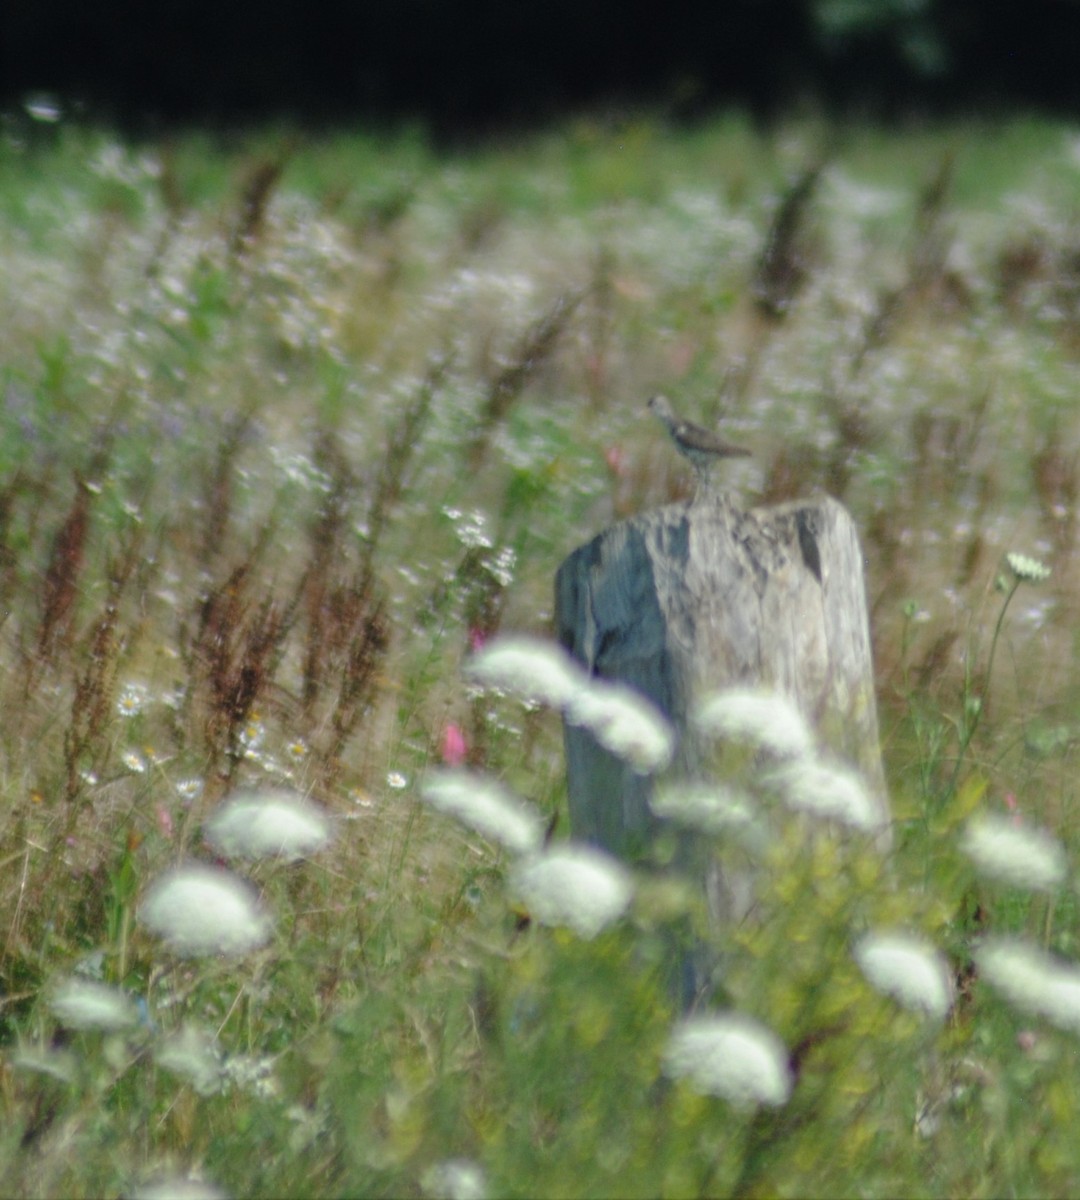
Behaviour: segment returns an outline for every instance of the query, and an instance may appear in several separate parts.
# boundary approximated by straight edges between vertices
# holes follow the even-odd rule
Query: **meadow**
[[[650,113],[584,116],[557,129],[444,149],[416,129],[307,135],[285,128],[138,142],[43,114],[7,114],[0,128],[0,1192],[13,1196],[1020,1196],[1080,1191],[1075,1040],[1080,1034],[1077,887],[1077,498],[1080,487],[1080,131],[1039,119],[879,128],[798,119],[764,131],[736,114],[675,128]],[[724,473],[747,505],[829,491],[849,507],[863,538],[884,758],[895,820],[890,854],[836,823],[775,811],[754,846],[761,881],[753,921],[721,929],[662,843],[654,860],[621,869],[610,912],[597,914],[589,887],[548,915],[497,828],[439,812],[426,781],[455,766],[474,793],[496,783],[523,799],[553,849],[568,839],[560,716],[551,706],[476,682],[468,663],[508,633],[551,637],[553,574],[564,557],[614,520],[691,494],[692,475],[643,408],[655,390],[755,453]],[[259,914],[228,953],[168,944],[149,898],[178,863],[230,863]],[[737,1087],[702,1068],[727,1031],[687,1025],[670,985],[668,948],[677,940],[711,945],[722,967],[699,1010],[752,1020]],[[308,797],[311,845],[293,856],[241,852],[207,831],[230,800]],[[753,786],[758,756],[718,749],[716,782]],[[696,834],[720,860],[738,839],[722,820]]]

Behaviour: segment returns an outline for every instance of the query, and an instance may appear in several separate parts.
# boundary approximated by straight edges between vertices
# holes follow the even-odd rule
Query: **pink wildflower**
[[[465,736],[460,726],[455,723],[449,723],[443,733],[441,754],[443,762],[450,766],[459,766],[464,762],[467,756],[467,744]]]

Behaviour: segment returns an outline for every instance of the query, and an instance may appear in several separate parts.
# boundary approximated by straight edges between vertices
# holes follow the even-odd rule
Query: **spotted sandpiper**
[[[715,434],[678,416],[665,396],[656,394],[648,402],[648,409],[664,423],[678,452],[686,458],[694,468],[700,491],[708,487],[711,468],[721,458],[746,457],[751,454],[751,450],[728,443]]]

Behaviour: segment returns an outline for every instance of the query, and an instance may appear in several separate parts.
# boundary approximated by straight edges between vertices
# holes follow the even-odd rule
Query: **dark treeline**
[[[0,102],[10,108],[31,92],[49,91],[119,121],[245,120],[273,116],[321,119],[358,115],[391,119],[417,116],[447,133],[480,125],[540,121],[572,106],[631,100],[665,103],[677,116],[720,102],[737,101],[764,115],[805,99],[885,115],[910,110],[1026,105],[1069,111],[1080,103],[1080,73],[1075,70],[1075,47],[1080,44],[1080,4],[1072,0],[716,0],[646,4],[625,0],[280,0],[257,4],[238,0],[94,0],[4,0],[0,5]]]

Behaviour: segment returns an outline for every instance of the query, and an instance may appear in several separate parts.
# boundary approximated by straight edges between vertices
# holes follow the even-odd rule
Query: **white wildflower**
[[[600,851],[581,845],[562,845],[520,861],[511,875],[511,887],[536,921],[542,924],[569,928],[584,939],[590,939],[624,915],[632,897],[632,886],[628,873],[617,861]]]
[[[559,645],[536,638],[508,636],[494,640],[475,653],[467,663],[465,670],[468,677],[482,687],[498,689],[529,703],[539,703],[560,709],[568,705],[587,682],[586,674]]]
[[[450,1159],[435,1164],[427,1169],[421,1178],[421,1187],[425,1195],[433,1200],[485,1200],[489,1193],[483,1170],[477,1163],[466,1159]]]
[[[884,822],[883,816],[856,771],[839,764],[811,759],[798,759],[771,770],[762,776],[762,783],[776,793],[789,808],[825,820],[836,820],[854,829],[869,831],[880,828]]]
[[[65,1083],[71,1083],[79,1073],[80,1058],[69,1050],[56,1050],[24,1046],[18,1048],[7,1060],[14,1069],[32,1072],[45,1075]]]
[[[136,751],[127,751],[122,756],[121,760],[127,769],[136,774],[142,774],[146,772],[148,764],[147,760],[143,755]]]
[[[1016,939],[1004,938],[988,938],[974,953],[981,977],[1015,1007],[1026,1013],[1043,1016],[1057,1027],[1069,1032],[1080,1033],[1080,968],[1057,959],[1031,944]]]
[[[1006,554],[1006,561],[1017,580],[1031,582],[1042,582],[1050,576],[1051,568],[1033,558],[1014,552]]]
[[[751,829],[758,823],[752,800],[746,795],[722,784],[699,782],[681,782],[661,785],[648,802],[655,815],[707,834],[717,834]]]
[[[902,934],[867,934],[854,947],[854,956],[865,977],[875,989],[891,997],[904,1007],[938,1020],[945,1018],[952,1001],[949,973],[944,959],[933,947],[920,939]]]
[[[1067,869],[1067,862],[1064,848],[1047,831],[1015,823],[1012,817],[988,813],[971,821],[965,829],[960,845],[980,873],[1001,883],[1034,891],[1052,891],[1064,881]]]
[[[204,831],[208,843],[223,857],[253,859],[280,857],[288,862],[309,856],[325,846],[330,838],[330,828],[326,817],[314,804],[291,792],[278,788],[239,793],[219,807],[207,821]]]
[[[543,841],[544,825],[538,813],[493,781],[480,774],[463,770],[448,769],[429,772],[421,788],[422,798],[437,810],[453,817],[516,854],[523,854],[539,848]]]
[[[697,1091],[723,1098],[740,1107],[759,1105],[780,1106],[789,1098],[793,1083],[787,1050],[773,1032],[742,1013],[696,1014],[683,1019],[674,1028],[664,1053],[664,1069],[669,1076],[685,1079]]]
[[[118,989],[89,979],[70,977],[56,985],[49,996],[48,1005],[61,1024],[70,1029],[116,1032],[137,1024],[137,1010],[130,996]]]
[[[197,1094],[204,1096],[215,1094],[222,1090],[224,1074],[224,1056],[215,1036],[211,1031],[186,1022],[179,1030],[163,1039],[155,1048],[154,1059],[158,1066],[185,1079],[190,1083]]]
[[[202,865],[187,865],[168,871],[152,883],[139,909],[139,918],[151,932],[162,938],[175,953],[185,957],[217,954],[241,955],[263,944],[270,936],[271,922],[250,886],[229,871]]]
[[[620,684],[593,680],[578,692],[566,709],[565,716],[569,723],[586,727],[606,750],[627,762],[634,770],[643,774],[658,772],[668,765],[674,753],[675,737],[673,728],[655,706],[637,691]]]
[[[203,1180],[188,1178],[166,1178],[138,1187],[132,1194],[133,1200],[226,1200],[226,1194],[213,1184]]]
[[[805,719],[793,703],[776,692],[751,688],[731,688],[706,698],[697,706],[692,719],[703,732],[732,741],[747,743],[778,758],[801,758],[813,753],[814,745],[813,738]]]
[[[127,683],[120,691],[116,704],[117,711],[121,717],[133,717],[142,712],[148,701],[149,694],[148,690],[144,685],[136,683]]]

